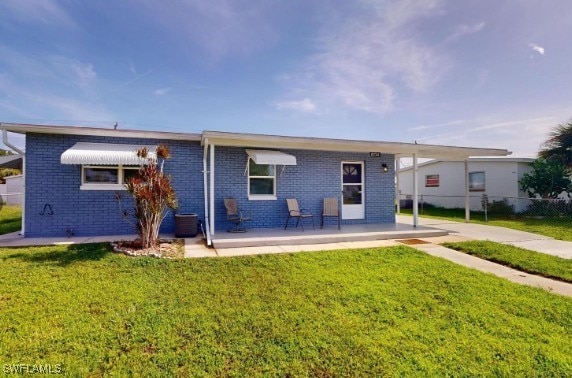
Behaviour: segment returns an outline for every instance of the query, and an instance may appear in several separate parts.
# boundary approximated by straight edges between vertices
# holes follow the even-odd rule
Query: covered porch
[[[329,226],[322,229],[306,225],[303,230],[299,228],[263,228],[249,229],[246,233],[219,232],[212,236],[212,243],[215,248],[232,248],[289,245],[320,244],[361,241],[437,237],[448,235],[447,231],[435,228],[423,226],[414,226],[401,223],[394,223],[390,224],[367,224],[345,225],[339,231],[337,227]]]

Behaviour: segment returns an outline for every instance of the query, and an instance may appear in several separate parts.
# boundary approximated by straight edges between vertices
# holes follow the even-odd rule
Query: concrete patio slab
[[[245,233],[231,233],[223,231],[218,231],[212,236],[212,241],[215,248],[232,248],[277,245],[305,245],[318,244],[341,243],[360,241],[386,240],[400,238],[443,236],[448,233],[444,230],[423,226],[415,228],[411,225],[393,224],[343,225],[340,231],[335,227],[310,229],[290,228],[286,231],[282,228],[266,229],[252,229]]]

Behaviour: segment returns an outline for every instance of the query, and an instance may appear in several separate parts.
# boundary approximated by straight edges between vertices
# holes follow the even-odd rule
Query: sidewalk
[[[530,274],[482,259],[435,244],[410,245],[410,246],[434,256],[442,258],[463,266],[481,271],[482,272],[489,273],[516,283],[534,287],[539,287],[551,292],[567,296],[572,298],[572,284],[542,277]]]
[[[419,220],[420,225],[443,229],[452,234],[470,239],[487,240],[515,246],[568,259],[572,259],[572,242],[556,240],[550,237],[512,229],[501,227],[470,223],[464,223],[439,219],[425,218],[420,217]],[[412,216],[402,215],[397,215],[397,222],[411,224],[412,220]]]

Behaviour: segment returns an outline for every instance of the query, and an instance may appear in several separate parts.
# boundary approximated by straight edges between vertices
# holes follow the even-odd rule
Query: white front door
[[[343,201],[342,202],[342,219],[364,219],[365,213],[364,172],[364,162],[342,162],[341,168]]]

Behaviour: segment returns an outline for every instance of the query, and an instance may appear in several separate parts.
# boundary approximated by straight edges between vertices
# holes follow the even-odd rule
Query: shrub
[[[514,206],[510,204],[507,198],[503,198],[502,200],[494,201],[488,204],[488,212],[489,214],[500,215],[514,215],[515,211],[514,210]]]
[[[3,168],[5,169],[0,169],[0,184],[6,184],[5,177],[7,177],[21,174],[21,171],[19,169],[7,168]]]
[[[170,157],[169,151],[167,147],[163,145],[159,145],[156,149],[156,161],[148,157],[148,152],[145,147],[137,151],[137,156],[142,159],[146,159],[146,164],[142,164],[137,175],[128,180],[126,186],[128,192],[132,195],[134,202],[134,212],[132,214],[136,221],[137,230],[140,237],[143,248],[158,248],[158,238],[160,226],[167,214],[168,209],[176,209],[177,206],[175,192],[171,184],[171,177],[163,175],[163,167],[164,161]],[[126,209],[121,211],[126,219],[131,215]],[[116,192],[116,197],[120,204],[121,210],[121,194]]]

